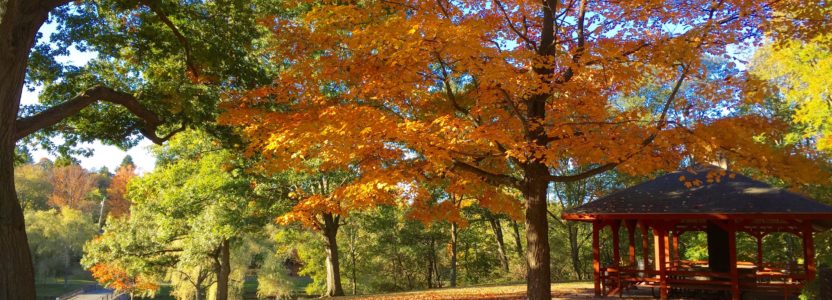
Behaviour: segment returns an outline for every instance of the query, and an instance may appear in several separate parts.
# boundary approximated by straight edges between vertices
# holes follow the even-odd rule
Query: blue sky
[[[155,166],[156,159],[149,153],[148,148],[153,143],[144,138],[137,146],[125,151],[113,146],[104,145],[99,142],[80,145],[85,148],[90,148],[94,150],[93,155],[89,157],[84,157],[76,156],[75,158],[80,160],[82,167],[89,169],[99,169],[104,166],[114,172],[118,166],[126,155],[130,155],[137,166],[138,172],[141,173],[152,171]],[[57,58],[59,62],[67,63],[75,65],[84,65],[90,60],[95,57],[95,53],[85,52],[80,52],[74,49],[70,49],[70,55]],[[24,89],[21,99],[21,104],[37,104],[39,89],[37,89],[33,92]],[[35,162],[44,157],[54,160],[56,155],[44,150],[37,148],[31,152]],[[45,24],[40,30],[43,34],[43,39],[48,40],[50,33],[55,31],[55,24]]]

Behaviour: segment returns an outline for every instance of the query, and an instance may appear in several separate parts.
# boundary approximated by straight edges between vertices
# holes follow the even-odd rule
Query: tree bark
[[[526,167],[526,177],[524,189],[524,196],[526,200],[526,221],[527,259],[528,263],[527,278],[527,293],[530,300],[551,299],[550,272],[550,250],[548,239],[547,198],[548,181],[544,177],[549,174],[547,167],[540,162],[531,162]]]
[[[217,278],[216,300],[228,300],[229,284],[229,277],[231,272],[230,261],[230,250],[229,241],[225,238],[220,244],[218,256],[215,260],[215,270]]]
[[[488,220],[491,226],[494,235],[500,261],[503,272],[508,272],[509,266],[505,248],[504,238],[501,224],[499,219],[489,212],[486,212],[485,216]]]
[[[323,215],[324,222],[322,230],[325,237],[327,279],[327,286],[325,296],[333,297],[334,296],[343,296],[344,294],[341,283],[339,261],[339,257],[337,241],[337,233],[339,225],[339,217],[327,213]]]
[[[22,210],[18,201],[14,186],[13,167],[14,161],[16,122],[30,50],[34,44],[36,33],[47,18],[50,8],[39,1],[25,0],[7,0],[5,4],[5,13],[0,21],[0,300],[35,299],[34,274]]]
[[[456,287],[457,283],[457,236],[458,226],[453,221],[451,224],[451,269],[449,281],[450,281],[450,287]]]

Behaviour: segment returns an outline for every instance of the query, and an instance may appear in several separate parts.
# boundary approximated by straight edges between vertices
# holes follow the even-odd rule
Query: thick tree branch
[[[180,128],[164,136],[160,137],[156,135],[156,129],[163,123],[158,115],[142,106],[133,95],[111,89],[111,88],[100,86],[96,86],[85,91],[73,98],[65,102],[52,107],[42,112],[35,115],[17,120],[16,125],[16,133],[15,138],[19,140],[39,130],[56,124],[66,118],[76,114],[96,101],[103,101],[121,105],[127,109],[133,114],[143,120],[144,125],[138,129],[146,137],[155,143],[159,144],[169,139],[172,135],[185,129],[185,124]]]
[[[548,180],[555,182],[570,182],[585,179],[604,172],[609,171],[616,167],[621,163],[615,162],[617,163],[608,163],[577,174],[571,175],[550,175]]]
[[[542,6],[543,22],[540,34],[540,41],[537,51],[539,55],[554,55],[554,42],[555,38],[554,25],[554,12],[553,10],[554,6],[552,2],[554,0],[543,0]]]
[[[458,168],[464,171],[469,172],[481,177],[490,184],[497,186],[503,185],[513,187],[518,187],[519,183],[516,179],[510,176],[502,174],[497,174],[490,172],[484,170],[480,168],[465,162],[454,160],[453,164],[451,168],[452,169]]]

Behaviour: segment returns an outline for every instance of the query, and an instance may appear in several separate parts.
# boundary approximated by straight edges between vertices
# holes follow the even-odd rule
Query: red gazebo
[[[670,292],[689,292],[720,291],[730,294],[732,299],[740,299],[745,292],[778,292],[787,297],[799,292],[804,282],[812,280],[815,275],[813,232],[822,231],[832,227],[832,207],[712,165],[700,165],[683,171],[674,172],[620,191],[563,213],[562,217],[566,220],[592,222],[593,264],[596,296],[619,294],[638,286],[657,288],[661,299],[667,299]],[[790,268],[763,261],[762,237],[775,232],[784,232],[796,235],[802,239],[804,263],[798,268]],[[707,232],[708,261],[688,261],[679,259],[679,237],[684,233],[694,231]],[[738,232],[745,232],[757,240],[757,256],[754,262],[737,262],[736,236]],[[609,225],[612,233],[612,264],[602,267],[600,260],[600,232]],[[627,257],[622,262],[619,249],[621,228],[626,229],[628,241]],[[637,259],[635,234],[637,229],[641,232],[641,255]],[[652,264],[650,260],[650,235],[653,235]]]

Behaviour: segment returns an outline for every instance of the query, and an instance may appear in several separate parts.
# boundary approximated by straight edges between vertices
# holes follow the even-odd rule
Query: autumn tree
[[[135,166],[131,164],[120,167],[113,177],[112,181],[106,191],[107,197],[107,215],[109,216],[118,217],[129,214],[130,201],[126,197],[128,183],[136,176],[135,171]]]
[[[832,35],[826,34],[817,37],[807,42],[799,40],[787,40],[779,44],[773,43],[768,43],[756,52],[751,62],[751,72],[752,78],[760,80],[761,88],[770,90],[774,101],[770,104],[780,104],[769,109],[790,112],[790,118],[796,128],[787,141],[793,143],[808,141],[822,151],[832,150],[832,95],[828,88],[829,84],[828,79],[832,71]]]
[[[85,169],[76,164],[66,166],[53,168],[50,180],[52,187],[52,193],[48,201],[50,206],[61,209],[68,208],[91,213],[97,203],[92,198],[93,195],[97,195],[95,177]]]
[[[738,114],[735,108],[756,99],[754,87],[747,85],[745,72],[717,79],[708,71],[705,57],[732,57],[727,45],[754,46],[768,37],[810,38],[829,27],[827,19],[817,15],[822,2],[780,1],[776,2],[696,1],[669,4],[662,1],[630,2],[492,0],[488,1],[311,2],[285,1],[285,8],[306,8],[290,17],[276,17],[269,23],[275,35],[275,56],[285,65],[273,84],[232,96],[222,122],[242,127],[251,141],[249,151],[263,153],[274,161],[322,160],[324,164],[345,166],[360,163],[363,168],[387,171],[374,174],[382,178],[395,178],[404,169],[418,169],[417,174],[454,174],[473,190],[496,186],[518,190],[524,199],[528,269],[528,295],[530,299],[550,298],[550,262],[546,195],[551,182],[571,182],[615,169],[628,174],[642,174],[677,168],[682,157],[695,156],[697,161],[710,161],[725,154],[738,166],[751,166],[798,181],[813,181],[814,169],[799,153],[811,150],[797,145],[775,148],[759,141],[783,139],[784,125],[764,114]],[[656,92],[643,94],[638,105],[621,106],[619,99],[637,94],[646,83],[657,87]],[[565,158],[589,168],[580,173],[564,174],[553,172]],[[396,158],[399,169],[377,157]],[[415,175],[402,182],[420,179]]]
[[[101,139],[104,143],[126,147],[133,146],[143,137],[160,144],[187,126],[201,126],[214,119],[214,104],[221,89],[243,88],[265,77],[265,66],[252,55],[263,32],[256,22],[259,15],[270,8],[269,1],[225,1],[220,5],[214,2],[182,2],[166,0],[110,0],[88,1],[53,0],[2,0],[0,4],[0,136],[0,238],[0,266],[0,299],[35,299],[35,292],[32,267],[24,227],[23,215],[14,191],[13,170],[16,144],[34,142],[65,153],[79,143]],[[94,58],[82,66],[68,64],[56,58],[70,54],[73,49],[91,54]],[[40,87],[39,105],[20,106],[23,87]],[[55,30],[49,34],[38,33],[47,21],[55,25]],[[63,145],[54,145],[49,138],[58,134],[63,137]]]
[[[52,172],[51,167],[38,164],[25,164],[15,168],[14,172],[15,180],[15,187],[19,201],[24,212],[28,210],[42,210],[47,208],[49,199],[52,193],[52,185],[50,179]]]

